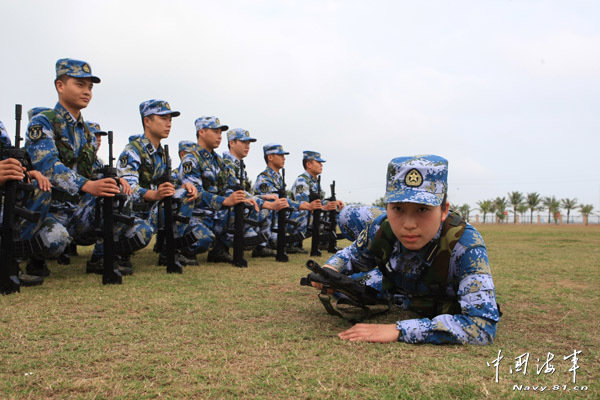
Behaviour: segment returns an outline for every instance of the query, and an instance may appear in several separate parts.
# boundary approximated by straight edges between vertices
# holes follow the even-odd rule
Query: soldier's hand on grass
[[[338,337],[343,340],[356,341],[362,341],[382,343],[394,342],[398,340],[399,334],[395,324],[364,324],[360,323],[338,334]]]
[[[123,178],[119,178],[119,180],[122,190],[123,194],[130,196],[133,192],[131,187],[129,183]]]
[[[0,161],[0,186],[3,186],[6,181],[11,180],[16,180],[21,181],[24,177],[24,169],[19,161],[13,158],[10,158]]]
[[[29,174],[31,178],[36,180],[38,183],[39,188],[43,191],[48,192],[50,191],[52,186],[48,178],[46,177],[40,172],[36,170],[31,170]]]
[[[84,192],[89,193],[95,196],[106,197],[113,197],[121,191],[113,178],[103,178],[96,180],[89,180],[80,188]]]
[[[223,205],[227,207],[232,206],[241,202],[245,201],[246,197],[246,193],[242,190],[239,190],[234,192],[224,200]]]

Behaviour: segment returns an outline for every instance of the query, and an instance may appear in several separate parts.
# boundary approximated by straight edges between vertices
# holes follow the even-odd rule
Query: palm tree
[[[477,204],[478,205],[480,210],[483,214],[483,223],[487,222],[486,221],[486,217],[487,213],[492,212],[494,212],[490,209],[492,208],[492,201],[490,200],[485,200],[481,201],[478,201]]]
[[[524,220],[525,215],[529,208],[527,204],[525,203],[521,203],[518,207],[518,209],[517,209],[521,217],[521,220]]]
[[[523,194],[517,191],[513,191],[513,192],[508,193],[508,199],[513,208],[513,214],[514,222],[516,225],[517,219],[517,217],[516,217],[519,206],[523,201],[524,200],[523,195]]]
[[[563,208],[567,210],[567,225],[569,222],[570,211],[576,207],[577,205],[577,199],[575,198],[571,199],[565,198],[567,199],[562,199],[561,202],[562,208]]]
[[[560,203],[558,199],[557,200],[555,196],[550,196],[552,197],[545,197],[543,200],[544,206],[548,209],[549,213],[549,224],[551,216],[553,217],[555,225],[557,222],[558,224],[557,218],[559,214],[560,210]]]
[[[508,200],[504,197],[498,197],[494,200],[494,204],[496,209],[496,215],[500,221],[504,221],[505,216],[504,214],[508,205]]]
[[[541,202],[541,198],[540,194],[536,192],[532,192],[527,194],[526,202],[530,211],[530,223],[534,222],[533,221],[533,214],[534,210],[537,210]]]
[[[554,197],[547,196],[542,199],[543,208],[548,210],[548,223],[551,223],[552,207],[552,198]]]
[[[468,222],[469,221],[470,207],[469,205],[465,203],[461,206],[457,210],[462,217]]]
[[[593,205],[591,204],[587,204],[585,205],[580,205],[579,208],[584,220],[584,224],[587,225],[589,216],[591,213],[593,209]]]

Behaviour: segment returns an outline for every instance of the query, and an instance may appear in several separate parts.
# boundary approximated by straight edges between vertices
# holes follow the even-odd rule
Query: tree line
[[[533,223],[533,213],[548,211],[548,223],[552,222],[557,223],[560,217],[561,210],[566,211],[566,222],[569,223],[571,211],[577,208],[586,222],[594,207],[592,204],[579,204],[576,198],[568,199],[570,198],[558,199],[554,196],[543,196],[536,192],[524,194],[518,191],[514,191],[507,194],[507,197],[497,197],[494,199],[482,200],[477,202],[477,206],[483,217],[484,224],[488,215],[495,216],[499,222],[504,222],[509,211],[513,213],[513,222],[517,223],[518,219],[517,214],[523,218],[528,212],[530,217],[530,223]],[[467,204],[460,205],[456,204],[451,204],[451,209],[462,215],[465,219],[469,220],[469,215],[471,211],[471,207]],[[383,197],[376,200],[372,205],[384,207]]]

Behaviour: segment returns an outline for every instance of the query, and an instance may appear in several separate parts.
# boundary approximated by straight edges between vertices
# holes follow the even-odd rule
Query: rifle
[[[288,213],[289,208],[285,208],[278,211],[278,218],[277,241],[277,245],[276,260],[280,262],[288,262],[289,258],[285,250],[286,245],[286,241]],[[282,185],[278,191],[279,198],[287,198],[285,179],[285,170],[286,169],[282,168]]]
[[[18,278],[18,265],[16,261],[17,256],[30,255],[35,252],[42,250],[34,239],[25,241],[15,240],[16,226],[15,216],[34,222],[39,220],[39,212],[32,212],[17,205],[17,193],[24,195],[18,200],[23,201],[34,191],[35,185],[27,183],[28,179],[27,173],[25,179],[21,181],[12,180],[5,182],[2,195],[0,192],[0,201],[3,194],[4,201],[1,235],[2,239],[0,249],[0,293],[8,294],[20,291],[20,282]],[[15,146],[1,149],[0,159],[15,158],[28,170],[32,169],[28,153],[19,148],[20,140],[20,126],[22,111],[22,105],[16,103],[15,108],[16,131],[15,136]]]
[[[312,213],[312,236],[310,256],[321,256],[321,252],[319,249],[320,240],[321,210],[316,209]],[[309,196],[309,201],[311,202],[318,199],[321,199],[321,177],[319,174],[317,182],[317,191],[316,193],[311,190]]]
[[[122,284],[122,274],[115,265],[118,243],[115,243],[114,236],[114,222],[121,222],[127,225],[132,226],[134,222],[134,217],[123,214],[123,209],[128,196],[120,193],[112,197],[103,197],[99,199],[102,205],[97,205],[96,212],[98,222],[101,210],[103,223],[101,231],[104,245],[103,270],[102,284]],[[109,155],[108,164],[104,165],[98,172],[102,174],[104,178],[109,178],[114,179],[116,184],[120,187],[120,182],[118,178],[117,169],[113,167],[114,158],[113,155],[113,132],[108,130],[108,141]]]
[[[336,232],[337,228],[337,216],[338,212],[336,208],[333,210],[329,211],[329,215],[328,234],[329,238],[328,243],[328,253],[335,253],[337,250],[337,241],[338,237]],[[327,200],[332,201],[336,201],[335,186],[335,179],[330,186],[331,192],[331,197]]]
[[[183,269],[181,263],[175,260],[175,250],[184,246],[183,240],[175,240],[175,222],[189,223],[189,217],[179,215],[179,210],[181,202],[173,198],[173,196],[169,196],[162,199],[159,209],[159,220],[162,213],[162,227],[159,227],[159,234],[157,238],[157,247],[159,251],[166,250],[166,269],[167,273],[182,273]],[[165,172],[158,182],[160,184],[167,182],[174,183],[171,174],[171,158],[170,160],[168,145],[164,145],[164,149],[166,157],[166,168]]]
[[[369,317],[389,310],[390,306],[389,300],[378,298],[379,291],[332,269],[319,267],[319,264],[312,260],[307,260],[306,267],[313,272],[300,280],[300,285],[312,287],[311,282],[316,282],[322,285],[321,293],[319,295],[319,299],[329,314],[339,316],[354,322],[357,322]],[[330,289],[345,296],[343,296],[332,303],[332,296],[327,293]],[[356,308],[354,310],[338,307],[339,304],[347,304]]]
[[[233,206],[235,216],[234,217],[233,263],[234,266],[241,267],[247,267],[247,260],[244,259],[244,226],[245,220],[244,215],[246,207],[244,202],[241,202]],[[239,177],[238,175],[239,183],[232,189],[235,191],[240,190],[244,190],[245,168],[244,160],[240,160]]]

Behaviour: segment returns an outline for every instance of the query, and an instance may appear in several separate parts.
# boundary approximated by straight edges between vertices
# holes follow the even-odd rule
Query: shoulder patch
[[[264,193],[268,192],[268,184],[266,183],[262,183],[260,186],[260,190],[263,194]]]
[[[28,132],[28,136],[30,140],[35,141],[39,140],[43,135],[42,125],[34,125],[29,128]]]
[[[361,248],[362,247],[366,244],[368,235],[369,228],[370,224],[367,224],[366,228],[361,231],[356,240],[356,243],[357,247]]]
[[[192,162],[188,161],[183,164],[183,172],[186,174],[188,174],[192,172],[192,166],[193,168]]]
[[[128,162],[128,158],[126,154],[125,154],[121,156],[119,160],[119,164],[121,168],[125,168],[126,167]]]

